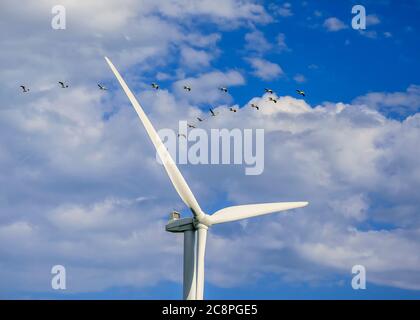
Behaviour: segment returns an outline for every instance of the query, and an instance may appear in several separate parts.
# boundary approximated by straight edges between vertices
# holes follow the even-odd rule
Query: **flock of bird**
[[[211,108],[209,108],[210,116],[215,118],[218,114],[218,112]],[[305,92],[302,90],[298,89],[297,88],[296,93],[304,97],[306,96]],[[154,83],[151,83],[151,87],[156,90],[159,90],[160,86],[156,83],[152,82]],[[192,88],[188,85],[183,85],[183,89],[188,92],[191,92]],[[277,99],[269,95],[268,100],[274,103],[276,103],[279,101]],[[188,128],[197,128],[197,124],[196,123],[192,124],[191,123],[187,123]],[[251,103],[250,106],[258,111],[260,108],[257,104]],[[274,90],[267,88],[265,88],[265,93],[274,94]],[[223,92],[226,93],[228,92],[228,88],[224,87],[219,87],[218,89]],[[229,107],[229,111],[236,113],[238,109],[233,107]],[[196,117],[197,122],[203,122],[206,118]],[[178,137],[182,137],[186,138],[185,134],[182,134],[178,133]]]
[[[62,81],[59,81],[58,83],[62,89],[70,88],[68,87],[70,86]],[[28,93],[30,90],[31,89],[24,85],[21,85],[20,88],[21,88],[23,93]],[[97,84],[100,90],[105,90],[103,91],[109,90],[106,87],[100,84]]]
[[[219,113],[213,109],[209,107],[210,117],[216,117]],[[63,82],[64,81],[59,81],[58,83],[62,89],[69,88],[69,85]],[[154,82],[151,83],[151,87],[156,90],[160,90],[160,85]],[[31,90],[27,86],[21,85],[20,87],[24,93],[27,93]],[[270,95],[274,94],[274,90],[265,87],[264,91]],[[272,96],[268,96],[268,100],[274,103],[278,103],[278,100]],[[99,89],[104,91],[109,90],[103,85],[99,83],[97,85]],[[191,86],[185,85],[184,84],[183,89],[188,92],[191,92],[192,90]],[[305,91],[297,89],[296,92],[299,95],[305,97]],[[251,103],[250,106],[258,111],[260,108],[257,104]],[[224,93],[228,93],[228,88],[224,87],[217,88]],[[187,123],[188,128],[195,128],[198,126],[195,124]],[[236,113],[238,109],[233,107],[229,107],[229,111]],[[205,118],[197,117],[195,118],[199,122],[205,121]],[[186,138],[185,134],[179,134],[178,132],[178,137],[182,137]]]

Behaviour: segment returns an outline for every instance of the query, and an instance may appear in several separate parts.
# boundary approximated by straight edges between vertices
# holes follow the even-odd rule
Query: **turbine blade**
[[[227,207],[216,212],[212,215],[208,216],[207,217],[211,225],[215,224],[228,222],[240,220],[258,216],[272,213],[291,209],[303,207],[308,205],[308,202],[281,202],[277,203],[271,203],[257,204],[243,205]]]
[[[204,273],[205,255],[206,243],[207,233],[208,227],[204,225],[200,224],[196,227],[198,228],[197,233],[198,233],[197,238],[197,269],[196,280],[197,284],[196,295],[196,300],[204,300],[204,278],[205,280]]]
[[[109,59],[106,56],[105,59],[110,67],[130,101],[144,126],[158,154],[162,161],[166,171],[174,187],[183,201],[192,211],[195,217],[200,217],[204,215],[198,203],[193,194],[169,153],[168,151],[162,142],[155,129],[132,92],[131,91],[118,71]]]

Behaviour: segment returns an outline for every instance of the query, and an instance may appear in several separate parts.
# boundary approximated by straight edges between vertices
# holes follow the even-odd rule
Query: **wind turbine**
[[[156,150],[173,185],[183,202],[189,207],[193,214],[193,218],[180,218],[179,213],[173,213],[170,220],[166,226],[167,232],[184,233],[183,298],[189,300],[202,300],[204,291],[204,266],[207,232],[209,227],[216,224],[240,220],[285,210],[307,206],[309,202],[287,202],[255,204],[244,205],[227,207],[217,211],[211,215],[206,214],[201,208],[185,180],[170,155],[144,111],[118,71],[109,59],[104,57],[137,113],[151,140]]]

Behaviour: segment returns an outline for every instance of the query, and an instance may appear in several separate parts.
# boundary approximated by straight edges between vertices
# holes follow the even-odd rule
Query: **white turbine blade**
[[[228,222],[240,220],[281,211],[307,206],[309,202],[280,202],[278,203],[273,203],[255,204],[235,206],[227,207],[216,212],[213,215],[207,216],[210,224],[215,224]]]
[[[197,262],[196,266],[197,270],[196,277],[197,286],[196,293],[196,300],[204,300],[204,278],[205,280],[204,274],[205,254],[206,244],[207,232],[208,228],[204,225],[200,224],[196,227],[198,228],[197,233]]]
[[[105,59],[113,72],[137,113],[147,132],[158,154],[162,161],[171,181],[179,195],[184,202],[193,212],[194,216],[199,217],[204,215],[194,196],[170,155],[144,111],[131,91],[118,71],[109,59],[106,56]]]

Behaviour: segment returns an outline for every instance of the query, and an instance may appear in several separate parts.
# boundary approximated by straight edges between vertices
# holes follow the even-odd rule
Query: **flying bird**
[[[259,106],[255,104],[253,104],[252,102],[251,107],[256,109],[259,110]]]
[[[58,82],[61,86],[61,88],[68,88],[69,86],[64,83],[65,82],[60,81]]]
[[[190,128],[196,128],[196,126],[189,124],[186,125]]]
[[[185,84],[183,88],[185,89],[183,90],[190,91],[191,91],[191,87],[186,85]]]
[[[153,89],[154,89],[158,90],[159,89],[159,85],[153,82],[151,85]]]
[[[273,90],[271,89],[266,88],[264,89],[266,93],[268,93],[273,94]]]
[[[305,92],[302,90],[297,89],[296,91],[299,95],[304,96],[305,96]]]
[[[218,89],[226,93],[228,92],[228,88],[224,87],[221,87]]]
[[[238,110],[232,107],[230,107],[229,110],[236,113],[237,111]]]
[[[97,84],[100,90],[105,90],[103,91],[108,90],[106,87],[100,84]]]
[[[30,89],[23,85],[21,85],[20,88],[22,88],[23,92],[26,93],[30,91]]]
[[[275,103],[277,103],[277,100],[275,98],[271,97],[269,97],[269,100]]]
[[[213,112],[215,111],[211,108],[209,108],[209,110],[212,116],[214,117],[218,114],[215,112]]]

